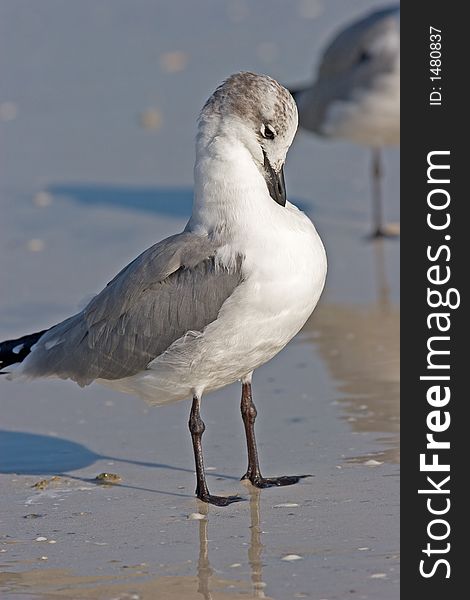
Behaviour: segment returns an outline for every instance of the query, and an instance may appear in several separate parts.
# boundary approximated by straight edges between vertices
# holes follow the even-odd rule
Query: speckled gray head
[[[203,107],[199,121],[198,146],[207,144],[217,136],[226,136],[241,143],[248,149],[266,181],[270,194],[276,202],[284,206],[286,201],[283,172],[283,167],[288,149],[291,144],[297,129],[298,119],[296,103],[288,90],[270,77],[249,72],[241,72],[231,76],[218,87]]]
[[[232,115],[238,117],[242,120],[251,122],[255,125],[260,124],[275,126],[277,135],[285,135],[297,127],[297,109],[290,92],[276,81],[270,77],[249,72],[241,72],[232,75],[219,86],[206,103],[201,114],[202,119],[210,113],[222,116]]]

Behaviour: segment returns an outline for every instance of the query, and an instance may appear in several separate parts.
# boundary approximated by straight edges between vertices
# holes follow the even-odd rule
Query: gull
[[[231,76],[209,97],[200,114],[196,142],[195,183],[192,215],[183,231],[153,245],[122,270],[81,312],[46,330],[0,344],[0,368],[9,368],[8,378],[53,377],[72,380],[84,387],[94,381],[143,398],[152,405],[192,398],[189,425],[194,451],[197,484],[196,495],[201,500],[221,507],[242,499],[238,496],[221,497],[210,494],[205,477],[201,437],[205,429],[200,410],[202,394],[241,380],[242,389],[241,408],[248,450],[248,469],[243,477],[259,488],[296,484],[304,475],[264,478],[260,470],[254,428],[257,413],[252,397],[252,372],[272,358],[299,332],[319,300],[325,281],[327,265],[324,246],[310,219],[286,199],[283,170],[286,154],[297,130],[297,107],[290,93],[272,78],[243,71]]]
[[[372,148],[372,219],[373,223],[372,238],[394,234],[383,225],[381,186],[383,173],[381,147],[389,145],[398,145],[400,138],[400,55],[399,6],[393,6],[373,12],[351,24],[337,34],[323,53],[316,78],[312,85],[292,92],[298,104],[300,126],[326,138],[341,138]]]

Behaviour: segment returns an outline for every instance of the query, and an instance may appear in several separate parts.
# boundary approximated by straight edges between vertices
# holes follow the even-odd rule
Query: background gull
[[[254,434],[256,411],[251,394],[251,373],[278,353],[301,328],[318,302],[326,276],[326,260],[323,245],[311,221],[286,199],[283,170],[286,154],[297,129],[297,110],[290,93],[271,78],[250,73],[240,73],[232,76],[213,93],[201,112],[196,148],[195,193],[192,215],[184,231],[155,244],[126,267],[82,311],[48,330],[0,344],[0,367],[10,369],[10,378],[56,377],[70,379],[83,386],[95,381],[143,397],[153,405],[193,397],[189,425],[195,454],[198,498],[222,506],[241,499],[237,496],[221,497],[210,495],[205,479],[201,440],[205,427],[199,412],[202,394],[241,379],[242,383],[241,410],[247,438],[248,468],[244,477],[257,487],[294,484],[303,476],[261,477]]]
[[[377,237],[394,233],[383,225],[383,214],[381,192],[381,181],[383,173],[381,157],[381,146],[399,144],[400,80],[400,65],[399,6],[394,6],[375,11],[349,25],[338,33],[324,52],[319,64],[317,76],[313,84],[293,92],[298,105],[300,126],[327,138],[340,138],[372,147],[372,236]]]

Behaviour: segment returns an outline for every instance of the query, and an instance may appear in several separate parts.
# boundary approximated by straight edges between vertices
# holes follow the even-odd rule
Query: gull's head
[[[265,180],[271,197],[279,204],[284,206],[286,202],[283,168],[287,153],[296,132],[298,123],[297,107],[290,92],[270,77],[249,72],[240,72],[229,77],[223,84],[219,86],[203,107],[199,121],[198,147],[207,148],[216,141],[224,140],[227,151],[248,153]]]

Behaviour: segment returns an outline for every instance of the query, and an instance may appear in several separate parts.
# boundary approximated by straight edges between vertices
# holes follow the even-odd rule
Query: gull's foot
[[[224,497],[225,496],[219,496],[208,494],[202,494],[197,496],[203,502],[217,506],[227,506],[233,503],[243,501],[244,499],[243,497],[236,495]]]
[[[374,240],[386,238],[396,238],[400,237],[400,225],[397,223],[392,223],[376,229],[369,235],[369,239]]]
[[[381,239],[386,236],[385,235],[384,231],[381,229],[377,229],[373,231],[372,231],[369,237],[371,240],[380,239]]]
[[[306,475],[286,476],[263,478],[265,477],[257,476],[249,477],[248,475],[244,475],[241,480],[249,479],[252,484],[253,485],[259,488],[265,488],[279,486],[285,486],[292,485],[298,483],[302,479],[307,477],[311,477],[311,475]]]

